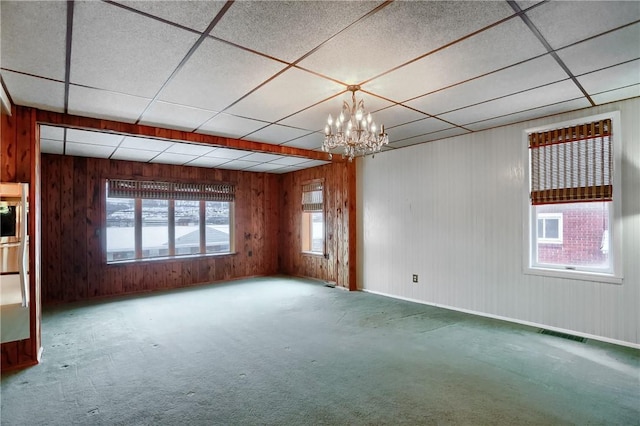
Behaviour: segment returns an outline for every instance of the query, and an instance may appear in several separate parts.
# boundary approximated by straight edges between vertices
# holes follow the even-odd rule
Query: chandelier
[[[342,110],[334,122],[332,115],[329,115],[325,129],[325,137],[322,147],[322,151],[329,153],[330,160],[333,157],[331,151],[338,148],[343,149],[342,157],[352,161],[354,157],[379,152],[384,145],[389,144],[388,136],[384,131],[384,125],[381,126],[379,133],[370,113],[366,114],[363,100],[356,101],[355,92],[360,90],[360,86],[356,85],[347,86],[347,90],[352,92],[352,102],[351,106],[344,100]]]

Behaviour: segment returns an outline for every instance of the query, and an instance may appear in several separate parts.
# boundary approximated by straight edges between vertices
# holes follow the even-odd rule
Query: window
[[[301,235],[302,251],[310,253],[324,254],[325,250],[324,210],[323,181],[313,181],[303,185],[302,190],[302,208]]]
[[[574,122],[562,123],[548,128],[534,129],[526,131],[528,149],[528,191],[527,216],[530,230],[526,236],[528,249],[526,263],[528,272],[573,278],[620,282],[621,256],[618,185],[620,179],[615,173],[619,161],[618,146],[619,130],[618,113],[588,118],[578,123]]]
[[[230,253],[233,247],[233,205],[235,187],[228,184],[193,184],[123,180],[112,179],[107,182],[106,213],[106,242],[107,262],[139,259],[220,253]]]
[[[557,244],[562,244],[563,230],[562,213],[548,213],[538,212],[536,217],[537,221],[537,237],[538,243]]]

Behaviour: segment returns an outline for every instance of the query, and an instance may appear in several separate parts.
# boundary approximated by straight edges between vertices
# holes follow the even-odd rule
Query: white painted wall
[[[358,161],[358,286],[366,291],[547,327],[633,346],[640,347],[640,97],[629,100],[472,134],[385,152]],[[617,284],[527,275],[523,274],[523,197],[524,185],[523,129],[590,116],[616,110],[621,111],[622,133],[622,166],[623,284]],[[412,283],[412,274],[419,274],[419,284]]]

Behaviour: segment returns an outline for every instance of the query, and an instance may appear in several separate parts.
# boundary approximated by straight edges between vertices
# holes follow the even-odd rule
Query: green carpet
[[[45,309],[43,316],[43,360],[39,366],[1,376],[1,425],[258,425],[460,424],[467,425],[640,424],[640,351],[590,340],[583,343],[537,333],[536,329],[360,292],[350,293],[307,280],[273,277]]]

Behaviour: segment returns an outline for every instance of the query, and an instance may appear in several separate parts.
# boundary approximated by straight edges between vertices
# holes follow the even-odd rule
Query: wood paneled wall
[[[283,176],[282,189],[282,205],[280,215],[281,224],[280,253],[280,271],[285,274],[315,278],[334,283],[338,286],[351,290],[356,290],[355,268],[356,264],[355,242],[356,238],[356,191],[355,180],[356,164],[347,162],[333,163],[323,166],[286,174]],[[302,184],[308,180],[324,178],[325,198],[325,215],[327,258],[320,255],[303,254],[301,246],[301,214]]]
[[[42,229],[43,265],[42,291],[43,303],[55,303],[181,287],[244,277],[274,274],[278,272],[279,196],[281,175],[190,167],[43,154],[42,160],[43,193],[42,206],[43,220]],[[151,260],[107,265],[104,257],[105,183],[106,178],[137,178],[199,182],[222,181],[236,183],[235,222],[235,254],[156,261]]]
[[[40,155],[38,131],[36,123],[36,110],[29,108],[13,106],[11,117],[2,113],[0,125],[0,180],[4,182],[16,182],[29,183],[29,218],[28,222],[30,239],[29,251],[30,291],[30,338],[18,341],[3,343],[0,348],[2,370],[23,367],[37,363],[41,344],[40,319],[40,190]]]

